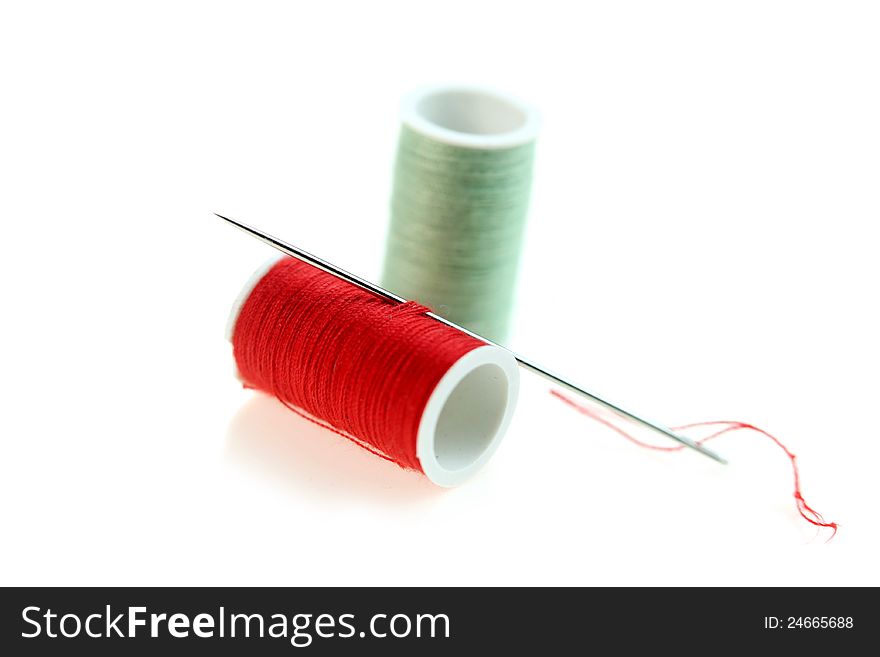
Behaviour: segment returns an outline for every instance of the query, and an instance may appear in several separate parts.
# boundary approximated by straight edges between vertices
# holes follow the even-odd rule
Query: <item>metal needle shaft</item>
[[[622,416],[641,424],[723,464],[728,462],[715,452],[661,424],[651,421],[601,397],[522,356],[432,312],[427,312],[427,316],[486,343],[509,351],[521,366],[570,391],[578,394]],[[216,213],[215,215],[278,250],[349,282],[381,298],[401,303],[407,300],[381,287],[363,279],[299,248],[284,242],[253,227]]]

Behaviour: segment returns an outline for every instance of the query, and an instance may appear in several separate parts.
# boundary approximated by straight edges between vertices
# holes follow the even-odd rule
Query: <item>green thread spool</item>
[[[404,100],[391,206],[391,216],[382,285],[399,295],[426,304],[437,313],[493,341],[503,341],[507,335],[531,187],[534,146],[539,121],[536,111],[522,102],[496,92],[467,87],[432,87],[415,92]]]

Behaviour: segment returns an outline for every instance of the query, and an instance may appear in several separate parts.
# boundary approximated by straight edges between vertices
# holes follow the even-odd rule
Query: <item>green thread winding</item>
[[[403,297],[423,303],[439,314],[493,341],[503,341],[508,332],[523,233],[529,201],[535,142],[502,149],[481,149],[456,146],[434,140],[404,124],[400,136],[395,169],[390,223],[382,285]]]

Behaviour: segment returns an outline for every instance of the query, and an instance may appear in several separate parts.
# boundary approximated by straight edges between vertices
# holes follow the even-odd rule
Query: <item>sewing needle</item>
[[[560,386],[608,409],[621,416],[641,424],[682,444],[722,464],[727,464],[726,460],[715,452],[665,426],[647,419],[586,389],[522,356],[442,317],[431,312],[426,312],[429,317],[485,343],[504,349],[510,353],[521,366]],[[407,300],[383,288],[344,270],[307,252],[248,225],[219,214],[214,214],[220,218],[278,250],[307,263],[359,287],[381,298],[403,304]]]

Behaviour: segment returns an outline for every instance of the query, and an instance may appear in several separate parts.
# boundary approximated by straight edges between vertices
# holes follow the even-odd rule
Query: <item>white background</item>
[[[0,398],[0,581],[4,584],[774,584],[880,584],[877,567],[878,245],[880,158],[880,12],[872,2],[447,2],[201,3],[4,3],[0,16],[0,201],[3,297]],[[380,272],[400,95],[421,84],[448,81],[491,84],[533,101],[544,113],[513,347],[667,424],[729,418],[751,421],[779,435],[799,455],[806,499],[842,528],[829,544],[796,514],[785,455],[759,435],[733,434],[714,444],[732,463],[725,468],[693,453],[661,454],[639,449],[552,399],[545,384],[524,373],[523,392],[511,430],[493,461],[471,483],[446,492],[302,421],[268,398],[240,389],[223,334],[227,312],[242,284],[271,251],[211,216],[216,210],[250,222],[371,279]]]

